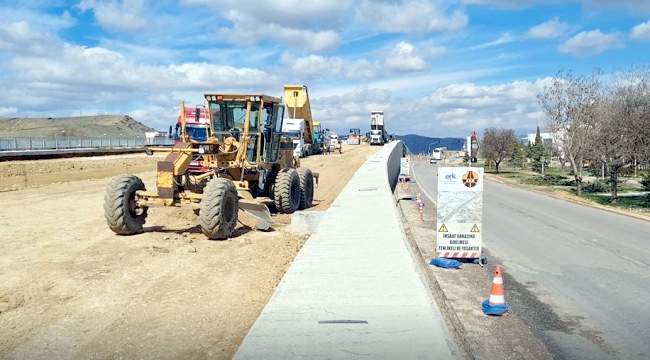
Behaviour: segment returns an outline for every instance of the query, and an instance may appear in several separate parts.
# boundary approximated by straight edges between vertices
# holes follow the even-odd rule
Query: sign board
[[[480,258],[482,250],[482,217],[483,195],[483,168],[469,167],[438,167],[437,200],[437,223],[436,227],[437,233],[436,251],[438,257],[453,258]]]
[[[403,176],[409,176],[410,172],[409,159],[410,158],[404,157],[400,159],[400,175]]]

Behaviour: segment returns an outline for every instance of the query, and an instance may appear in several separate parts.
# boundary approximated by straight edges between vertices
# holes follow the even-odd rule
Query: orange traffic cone
[[[509,311],[509,308],[505,302],[502,273],[500,266],[496,266],[490,295],[489,299],[485,300],[482,304],[483,311],[487,315],[501,315]]]

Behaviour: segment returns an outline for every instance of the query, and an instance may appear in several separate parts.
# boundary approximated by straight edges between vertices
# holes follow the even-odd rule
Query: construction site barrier
[[[0,151],[20,151],[43,150],[74,149],[91,149],[114,148],[139,148],[154,145],[158,146],[173,145],[174,140],[164,137],[149,138],[141,137],[96,137],[90,138],[68,137],[8,137],[0,138]]]

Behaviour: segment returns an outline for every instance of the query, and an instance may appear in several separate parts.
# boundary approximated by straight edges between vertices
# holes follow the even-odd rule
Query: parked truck
[[[384,122],[384,111],[371,111],[370,128],[370,145],[384,145],[384,143],[388,142],[388,138]]]
[[[284,122],[282,132],[292,139],[294,146],[294,155],[302,157],[322,152],[322,143],[315,141],[315,136],[314,123],[311,112],[307,86],[303,85],[284,85],[284,95],[283,99],[287,108],[288,118]]]

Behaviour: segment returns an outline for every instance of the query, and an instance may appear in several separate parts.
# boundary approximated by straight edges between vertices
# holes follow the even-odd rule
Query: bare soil
[[[239,227],[235,238],[224,241],[209,241],[200,233],[194,213],[188,209],[151,209],[144,234],[126,237],[114,235],[105,224],[102,210],[104,191],[112,176],[147,168],[139,174],[148,185],[154,182],[153,159],[139,156],[111,156],[106,158],[51,160],[40,161],[33,165],[38,170],[38,188],[0,192],[0,359],[102,358],[156,358],[231,358],[307,237],[286,232],[287,217],[277,216],[273,232],[258,232]],[[343,154],[315,156],[300,161],[320,174],[320,184],[316,192],[317,209],[326,209],[357,169],[376,148],[361,146],[345,146]],[[1,171],[0,183],[3,188],[14,173]]]

